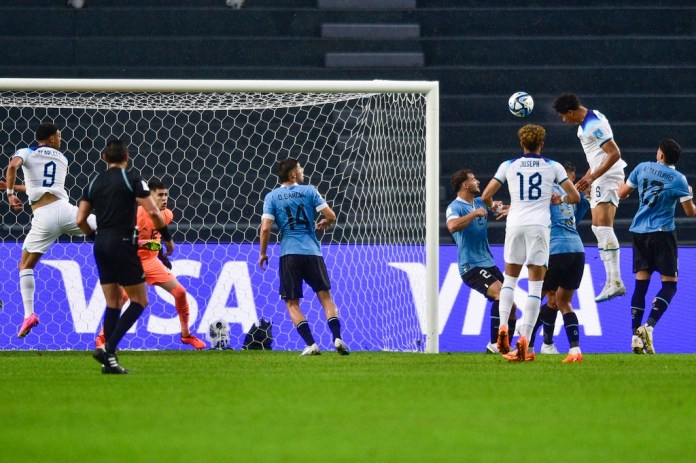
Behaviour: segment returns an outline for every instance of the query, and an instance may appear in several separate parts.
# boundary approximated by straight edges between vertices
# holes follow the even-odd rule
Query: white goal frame
[[[426,186],[425,209],[426,230],[425,237],[426,274],[425,289],[426,338],[424,352],[429,353],[439,353],[438,295],[439,289],[439,83],[435,81],[358,81],[264,80],[155,80],[133,79],[80,79],[0,78],[0,91],[73,91],[96,92],[195,92],[205,93],[226,92],[299,93],[307,92],[318,93],[414,93],[426,95],[425,182]]]

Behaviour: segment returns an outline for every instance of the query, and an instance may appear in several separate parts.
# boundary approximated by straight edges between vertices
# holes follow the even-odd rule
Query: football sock
[[[115,353],[116,350],[119,343],[128,330],[133,326],[144,310],[143,306],[132,301],[120,317],[111,335],[107,339],[105,350],[110,353]]]
[[[121,311],[120,308],[113,308],[107,307],[105,311],[104,318],[104,322],[103,327],[105,339],[109,338],[113,332],[119,320]]]
[[[557,316],[557,310],[550,308],[546,303],[541,307],[540,314],[540,318],[543,323],[543,335],[545,344],[553,344],[553,337],[555,328],[555,324]]]
[[[34,304],[35,282],[33,269],[26,269],[19,272],[20,284],[20,290],[22,297],[24,309],[24,319],[34,313]]]
[[[564,325],[570,348],[577,347],[579,346],[579,324],[577,316],[574,312],[570,312],[563,315],[563,319]]]
[[[331,332],[332,332],[333,338],[334,342],[336,338],[341,338],[341,326],[340,321],[338,317],[332,317],[327,320],[327,323]]]
[[[514,290],[516,287],[518,278],[504,274],[504,281],[500,291],[499,308],[499,323],[508,326],[510,314],[512,309],[514,297]]]
[[[175,300],[175,306],[179,319],[181,327],[181,335],[185,337],[190,335],[189,324],[190,309],[185,288],[179,283],[171,292]]]
[[[298,332],[302,338],[305,342],[307,346],[310,346],[316,342],[313,337],[309,326],[306,320],[299,323],[296,328]]]
[[[539,316],[541,301],[541,297],[543,281],[528,281],[528,294],[525,305],[524,315],[521,328],[521,336],[525,336],[528,340],[531,336],[532,330]]]
[[[542,325],[543,324],[542,319],[541,313],[540,313],[534,326],[532,330],[531,336],[528,339],[530,348],[531,346],[533,348],[537,333],[539,329]]]
[[[499,306],[499,301],[494,301],[491,305],[490,314],[490,342],[494,344],[497,342],[498,331],[500,323]]]
[[[677,291],[677,281],[663,281],[661,289],[656,296],[653,302],[652,308],[648,317],[647,324],[650,326],[654,327],[667,309],[669,304]]]
[[[517,320],[515,313],[515,318],[512,318],[512,313],[511,311],[511,316],[508,321],[508,326],[509,334],[511,335],[515,333]],[[514,305],[512,309],[512,310],[516,312],[516,308]],[[497,336],[496,338],[496,343],[497,341]]]
[[[621,280],[620,265],[620,245],[612,227],[602,226],[592,226],[592,230],[597,238],[600,255],[604,264],[607,277],[607,281]]]
[[[635,286],[631,302],[631,319],[632,333],[635,334],[637,329],[642,325],[642,323],[645,307],[645,297],[647,293],[650,282],[650,280],[635,280]]]

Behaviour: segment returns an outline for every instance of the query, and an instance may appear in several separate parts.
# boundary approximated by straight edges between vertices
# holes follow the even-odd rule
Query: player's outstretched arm
[[[490,208],[493,206],[493,196],[495,195],[502,185],[499,181],[493,178],[486,187],[481,197],[484,203]]]
[[[561,201],[570,204],[576,204],[580,202],[580,196],[578,191],[575,186],[570,179],[566,179],[566,180],[562,182],[560,186],[562,187],[566,194],[561,197]]]
[[[77,220],[77,224],[80,230],[87,236],[94,232],[88,223],[87,219],[93,209],[92,205],[89,201],[81,200],[78,206]]]
[[[626,199],[634,190],[635,189],[625,183],[619,188],[618,195],[620,199]]]

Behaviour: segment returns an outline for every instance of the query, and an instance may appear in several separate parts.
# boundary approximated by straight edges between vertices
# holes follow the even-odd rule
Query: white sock
[[[577,355],[581,353],[580,347],[578,346],[569,349],[569,354],[572,355]]]
[[[500,292],[499,310],[500,324],[503,325],[508,326],[509,318],[514,300],[514,291],[517,285],[518,278],[504,274],[504,280]]]
[[[34,302],[35,282],[33,269],[26,269],[19,272],[20,282],[20,291],[22,296],[24,308],[24,318],[27,318],[34,313]]]
[[[592,226],[592,230],[597,238],[601,258],[604,264],[607,277],[607,281],[621,281],[620,260],[620,246],[618,240],[612,227],[600,226]]]
[[[543,281],[528,281],[528,296],[525,303],[523,322],[520,331],[522,336],[524,336],[529,340],[531,337],[532,332],[538,318],[540,311]]]

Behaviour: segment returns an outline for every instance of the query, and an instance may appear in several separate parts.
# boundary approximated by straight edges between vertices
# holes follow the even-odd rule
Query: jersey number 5
[[[310,222],[308,217],[305,212],[304,205],[299,205],[295,214],[293,214],[291,208],[288,206],[285,207],[285,211],[288,217],[289,226],[292,231],[298,226],[303,226],[308,229],[310,228],[309,226]]]
[[[52,161],[45,164],[44,169],[44,179],[42,185],[45,187],[49,187],[53,186],[55,182],[56,166],[55,162]]]

